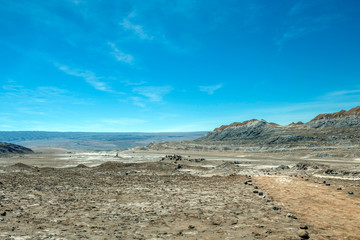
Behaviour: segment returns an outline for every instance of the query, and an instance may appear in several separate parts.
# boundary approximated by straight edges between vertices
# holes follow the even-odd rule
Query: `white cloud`
[[[222,84],[216,84],[218,85],[204,86],[199,86],[199,89],[200,91],[208,93],[210,95],[211,95],[217,90],[221,88],[222,88]]]
[[[31,104],[44,103],[55,103],[67,101],[74,102],[75,99],[70,95],[72,95],[68,90],[59,88],[54,86],[39,86],[33,89],[29,89],[24,87],[25,86],[20,85],[15,82],[8,82],[11,84],[3,85],[2,88],[6,91],[0,96],[0,100],[4,102],[13,103],[17,103],[22,106]]]
[[[68,67],[64,65],[57,65],[58,69],[69,75],[70,75],[83,78],[84,80],[96,89],[102,91],[115,93],[116,92],[110,88],[112,87],[108,86],[105,82],[99,81],[104,77],[97,77],[93,72],[86,70],[75,69],[71,69]]]
[[[45,112],[39,111],[39,109],[37,108],[27,108],[23,107],[21,108],[17,108],[18,112],[25,114],[34,115],[46,115]]]
[[[131,33],[133,37],[134,37],[140,40],[152,41],[157,43],[161,45],[168,50],[172,51],[173,52],[183,54],[189,52],[184,48],[179,46],[173,41],[168,38],[161,27],[158,27],[150,26],[150,31],[148,28],[145,32],[145,28],[143,25],[134,23],[134,19],[137,18],[138,21],[144,21],[141,19],[142,18],[137,16],[136,12],[132,12],[120,22],[119,25],[123,27],[124,30]]]
[[[341,17],[338,15],[332,15],[328,14],[312,18],[305,18],[298,20],[294,23],[282,34],[280,38],[276,39],[275,38],[275,43],[281,48],[284,43],[290,40],[294,40],[308,35],[314,32],[322,31],[327,29],[330,28],[330,23]]]
[[[133,82],[135,81],[126,80],[122,80],[124,81],[120,81],[126,86],[137,86],[142,85],[146,83],[145,81]]]
[[[124,18],[122,22],[119,24],[126,30],[130,31],[137,37],[142,40],[153,40],[154,37],[149,35],[145,32],[143,27],[142,25],[138,25],[133,23],[129,20],[129,17],[125,18]]]
[[[130,99],[133,103],[134,105],[144,108],[146,107],[146,104],[145,104],[143,99],[139,97],[131,97]]]
[[[114,43],[110,42],[108,42],[108,44],[112,49],[113,51],[110,53],[120,62],[125,62],[123,63],[133,64],[134,60],[133,56],[129,54],[127,54],[119,50]]]
[[[339,91],[331,92],[325,95],[328,97],[337,96],[355,95],[354,94],[360,93],[360,89],[355,89],[357,90],[343,90]]]
[[[147,97],[149,101],[154,102],[161,102],[163,99],[164,95],[165,95],[171,92],[173,88],[169,86],[146,86],[142,87],[137,87],[133,89],[133,92],[135,92],[143,96]]]

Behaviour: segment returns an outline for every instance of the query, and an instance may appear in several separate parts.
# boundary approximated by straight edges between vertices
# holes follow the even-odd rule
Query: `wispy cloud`
[[[139,81],[137,82],[128,80],[124,80],[120,82],[122,83],[126,86],[137,86],[142,85],[146,83],[145,81]]]
[[[125,53],[119,50],[114,43],[110,42],[108,42],[108,44],[111,48],[112,50],[111,54],[118,60],[116,61],[123,62],[129,64],[133,64],[134,60],[134,57],[132,55],[128,54]]]
[[[104,78],[102,77],[98,77],[92,72],[87,70],[73,69],[69,68],[68,66],[62,65],[57,65],[58,69],[69,75],[79,77],[83,79],[93,87],[98,90],[108,92],[117,93],[106,83],[100,80]]]
[[[189,51],[185,48],[180,46],[168,37],[165,33],[163,26],[155,27],[154,25],[148,24],[146,29],[145,24],[141,24],[143,21],[142,16],[137,14],[136,11],[133,11],[124,18],[119,24],[125,31],[131,34],[131,37],[143,41],[150,41],[159,44],[169,51],[182,54]]]
[[[216,84],[218,85],[204,86],[199,86],[199,89],[200,91],[208,93],[210,95],[214,94],[215,91],[221,88],[222,88],[222,84]]]
[[[300,2],[296,2],[290,10],[289,13],[290,16],[295,15],[301,12],[305,9],[313,5],[313,2],[309,1],[306,2],[306,3],[303,1],[298,1]]]
[[[128,17],[124,18],[122,22],[119,23],[124,29],[133,33],[133,35],[142,40],[153,40],[154,38],[154,37],[145,32],[143,25],[135,24],[131,21],[131,19],[134,15],[134,13],[130,13]]]
[[[144,108],[146,107],[146,105],[144,101],[144,99],[134,96],[136,97],[130,97],[129,100],[132,101],[133,104],[139,107]]]
[[[325,96],[329,97],[340,96],[347,96],[356,94],[357,96],[360,92],[360,89],[355,89],[357,90],[343,90],[339,91],[331,92],[325,95]]]
[[[39,108],[30,108],[20,107],[22,108],[17,108],[17,111],[21,113],[32,115],[46,115],[46,113],[42,111],[39,111]]]
[[[40,103],[51,102],[55,99],[67,99],[68,97],[69,91],[57,87],[51,86],[39,86],[34,89],[30,89],[23,87],[25,86],[20,85],[15,82],[11,82],[10,84],[3,85],[2,88],[6,91],[2,94],[1,98],[3,101],[12,100],[16,99],[16,101],[21,101],[35,103]]]
[[[133,89],[133,92],[137,93],[147,98],[149,101],[154,102],[159,102],[163,101],[163,97],[167,94],[171,92],[174,89],[170,86],[144,86],[142,87],[137,87]]]
[[[341,16],[337,14],[324,14],[314,17],[310,17],[298,19],[293,23],[287,27],[287,29],[279,38],[275,39],[275,42],[278,47],[281,48],[285,42],[297,39],[319,31],[323,31],[330,28],[332,23],[337,20],[341,18]],[[298,11],[300,11],[300,8],[305,7],[302,5],[295,5],[292,9],[289,14],[294,15]]]

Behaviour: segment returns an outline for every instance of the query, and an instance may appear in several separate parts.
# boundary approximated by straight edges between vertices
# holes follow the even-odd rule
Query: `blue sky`
[[[142,131],[186,131],[211,130],[219,125],[256,118],[274,122],[284,125],[296,121],[309,121],[319,113],[332,112],[350,108],[360,105],[360,1],[326,0],[244,0],[240,1],[200,0],[46,0],[0,0],[0,130],[97,131],[137,132]]]

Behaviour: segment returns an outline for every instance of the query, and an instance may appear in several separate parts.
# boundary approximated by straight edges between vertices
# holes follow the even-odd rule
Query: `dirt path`
[[[261,190],[267,193],[268,196],[273,199],[281,205],[282,211],[286,211],[297,216],[300,223],[309,226],[309,231],[311,239],[360,239],[360,200],[358,196],[350,195],[345,191],[339,191],[335,187],[317,183],[299,178],[284,176],[267,176],[255,178],[255,182]]]

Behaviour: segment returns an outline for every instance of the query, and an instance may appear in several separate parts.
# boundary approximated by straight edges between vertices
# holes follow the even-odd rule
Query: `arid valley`
[[[213,152],[168,152],[139,150],[135,148],[123,151],[87,152],[65,152],[18,155],[1,159],[0,179],[1,215],[0,219],[1,239],[302,239],[359,239],[360,231],[358,224],[360,213],[360,159],[283,159],[267,154],[248,154]]]
[[[34,151],[25,147],[8,143],[0,143],[0,239],[13,239],[360,239],[360,153],[359,146],[360,106],[346,111],[319,115],[307,123],[300,123],[283,126],[257,119],[223,126],[201,137],[191,140],[157,142],[121,150],[74,150],[52,147],[35,147]]]
[[[110,1],[80,0],[36,0],[24,1],[0,0],[0,240],[161,240],[252,240],[256,239],[283,240],[360,240],[360,1],[352,0],[240,0],[114,0]]]

